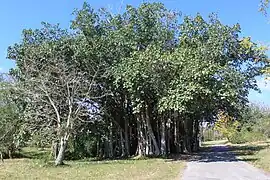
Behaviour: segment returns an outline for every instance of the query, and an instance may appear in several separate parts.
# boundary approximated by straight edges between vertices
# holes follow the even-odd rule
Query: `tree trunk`
[[[58,142],[56,141],[52,141],[52,147],[51,151],[53,151],[51,153],[54,159],[56,159],[58,154]]]
[[[202,125],[202,121],[199,125],[199,147],[200,147],[203,141],[204,135],[204,129]]]
[[[3,154],[0,150],[0,157],[2,164],[4,161]]]
[[[130,112],[129,108],[129,104],[131,103],[125,94],[123,98],[124,100],[124,106],[125,110],[124,117],[124,131],[125,147],[125,152],[127,157],[130,156],[130,147],[129,130],[129,124],[131,121],[130,117],[132,113],[133,112]]]
[[[143,139],[144,141],[143,134],[140,120],[140,116],[139,114],[135,115],[137,116],[137,127],[138,139],[137,152],[138,156],[142,156],[146,154],[144,154]]]
[[[145,135],[146,133],[145,138],[145,154],[148,155],[149,155],[149,144],[150,138],[147,133],[146,131]]]
[[[190,126],[188,133],[190,147],[189,148],[189,152],[192,152],[193,151],[194,143],[194,138],[193,140],[194,134],[194,121],[195,120],[191,119],[189,121],[189,128]]]
[[[100,147],[99,158],[105,158],[106,156],[106,139],[102,140],[100,142]]]
[[[100,139],[98,135],[96,142],[96,157],[100,157]]]
[[[161,117],[164,115],[159,115],[162,116],[157,118],[158,120],[156,124],[156,129],[155,127],[156,131],[156,135],[157,134],[156,138],[157,138],[158,145],[161,149],[161,121],[163,121],[163,119]]]
[[[121,155],[123,158],[126,154],[124,142],[122,133],[123,133],[121,129],[119,128],[120,139],[121,143]]]
[[[126,154],[124,155],[129,156],[130,154],[130,148],[129,135],[129,131],[128,133],[129,127],[129,120],[127,119],[125,119],[125,131],[124,135],[125,139],[125,152]]]
[[[183,120],[183,137],[182,135],[183,139],[183,151],[184,153],[188,153],[189,149],[188,151],[188,136],[187,138],[188,134],[187,125],[187,120]]]
[[[175,119],[174,126],[175,124],[174,129],[174,139],[175,137],[174,142],[175,146],[176,150],[175,148],[177,154],[180,153],[180,148],[179,133],[179,123],[178,119]]]
[[[9,158],[12,159],[12,152],[9,148],[8,152]]]
[[[63,137],[61,137],[60,144],[60,146],[57,157],[55,161],[55,165],[57,166],[59,165],[63,165],[64,163],[63,164],[64,158],[64,156],[67,144],[67,138]]]
[[[158,144],[156,140],[155,136],[153,132],[150,120],[149,115],[151,112],[149,106],[147,106],[146,109],[146,124],[149,135],[151,137],[155,150],[155,155],[160,155],[160,148],[159,150]]]
[[[149,137],[148,130],[146,122],[146,116],[144,115],[143,119],[142,117],[143,125],[144,132],[145,138],[145,145],[144,143],[145,153],[147,155],[149,155],[149,141],[152,139]]]
[[[164,155],[166,154],[166,133],[165,135],[166,131],[165,126],[166,124],[164,119],[162,117],[161,126],[161,154]]]
[[[195,120],[194,125],[194,133],[193,138],[194,142],[193,151],[196,152],[198,151],[199,147],[199,121],[197,120]]]
[[[179,127],[179,139],[180,153],[184,153],[185,146],[184,143],[184,137],[185,133],[184,124],[183,120],[180,118],[180,114],[178,112],[179,119],[178,117]]]
[[[112,152],[110,140],[110,137],[106,137],[106,138],[104,142],[104,157],[107,158],[111,158],[112,157],[111,152]]]
[[[166,140],[167,144],[167,148],[166,151],[167,149],[167,154],[170,154],[171,152],[171,144],[170,146],[171,142],[171,132],[170,121],[172,120],[168,119],[166,123],[166,127],[167,133],[166,132],[167,136],[167,139],[166,137],[167,141]]]
[[[113,132],[112,127],[113,129],[113,124],[111,120],[109,130],[109,157],[112,158],[113,156]]]
[[[192,151],[192,144],[193,128],[193,120],[187,119],[185,119],[184,122],[185,135],[184,136],[184,152],[187,153],[191,153]]]
[[[153,148],[154,148],[152,144],[151,138],[149,136],[148,140],[149,138],[149,155],[153,155]]]

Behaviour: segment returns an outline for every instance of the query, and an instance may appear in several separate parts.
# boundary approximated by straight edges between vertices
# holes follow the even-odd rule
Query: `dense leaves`
[[[9,155],[10,158],[12,158],[14,151],[20,148],[24,143],[25,132],[23,131],[22,126],[22,118],[21,114],[23,111],[23,105],[20,100],[20,98],[17,93],[16,93],[14,88],[15,84],[12,78],[9,76],[5,74],[1,74],[0,81],[0,103],[1,101],[0,108],[0,143],[1,141],[0,148],[0,154],[1,152],[5,156]]]

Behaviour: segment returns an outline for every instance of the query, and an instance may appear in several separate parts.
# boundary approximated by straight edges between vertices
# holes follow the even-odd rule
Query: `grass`
[[[266,148],[268,149],[264,149],[260,151],[256,154],[255,158],[259,159],[258,160],[254,162],[255,166],[256,166],[263,169],[268,172],[270,172],[270,148]]]
[[[28,153],[24,149],[24,155],[27,154],[33,159],[26,158],[6,160],[2,165],[0,162],[0,179],[15,180],[15,179],[42,180],[78,179],[82,180],[86,179],[89,180],[93,179],[112,180],[130,179],[137,180],[171,180],[179,178],[181,171],[184,169],[185,165],[183,161],[179,161],[167,159],[160,159],[158,158],[139,160],[134,159],[124,160],[96,161],[67,161],[65,166],[60,167],[56,167],[51,165],[46,165],[40,160],[34,157],[41,155],[44,156],[44,152],[38,152],[38,153],[31,149],[30,148]]]
[[[223,140],[208,141],[202,142],[202,146],[205,147],[209,146],[218,145],[226,144],[229,142],[225,139]]]
[[[230,146],[233,152],[235,153],[238,158],[244,161],[246,161],[252,164],[257,167],[262,169],[268,172],[270,172],[270,141],[261,141],[263,142],[259,142],[240,144],[231,144]]]

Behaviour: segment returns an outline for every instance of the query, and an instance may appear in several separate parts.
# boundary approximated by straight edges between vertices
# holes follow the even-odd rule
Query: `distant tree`
[[[268,0],[260,0],[259,11],[263,13],[265,15],[267,15],[267,10],[269,7],[269,3],[270,1]]]
[[[0,81],[0,151],[2,158],[3,156],[2,152],[10,157],[8,158],[12,158],[14,151],[19,148],[21,144],[23,139],[22,128],[21,129],[22,121],[21,114],[22,112],[19,106],[20,105],[16,103],[16,98],[18,98],[18,94],[14,93],[16,84],[13,79],[9,76],[5,74],[1,74]]]

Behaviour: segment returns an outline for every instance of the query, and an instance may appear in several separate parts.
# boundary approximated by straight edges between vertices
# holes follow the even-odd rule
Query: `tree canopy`
[[[222,24],[215,14],[211,14],[207,19],[198,14],[194,17],[181,17],[179,13],[170,10],[160,3],[143,3],[138,8],[127,6],[125,12],[120,14],[112,14],[105,9],[95,10],[85,2],[82,9],[74,11],[74,18],[70,29],[62,29],[57,26],[44,23],[41,29],[23,31],[22,41],[8,48],[8,58],[16,61],[16,68],[11,71],[16,77],[17,86],[26,104],[23,114],[23,123],[29,124],[27,131],[32,135],[38,132],[44,131],[49,145],[52,140],[59,146],[55,162],[57,166],[63,163],[65,152],[81,153],[85,156],[95,156],[109,158],[119,156],[142,155],[166,155],[172,153],[192,152],[198,150],[199,124],[203,121],[214,121],[221,110],[235,117],[239,116],[239,111],[247,105],[249,89],[258,90],[255,77],[261,75],[263,70],[269,65],[264,49],[255,43],[248,37],[240,38],[241,29],[239,24],[231,26]]]

